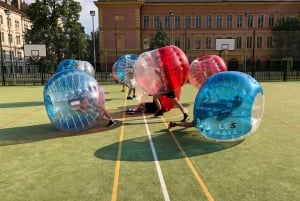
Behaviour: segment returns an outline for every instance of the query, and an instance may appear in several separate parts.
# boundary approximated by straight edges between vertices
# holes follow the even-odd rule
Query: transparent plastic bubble
[[[134,54],[125,54],[118,58],[118,59],[115,63],[112,70],[113,70],[113,75],[119,82],[123,83],[132,88],[134,88],[135,83],[134,78],[135,64],[138,58],[138,55]]]
[[[171,45],[172,46],[167,46],[150,51],[145,52],[140,55],[136,63],[135,68],[135,78],[137,82],[140,86],[147,94],[152,95],[161,94],[173,91],[182,87],[186,82],[188,77],[189,67],[189,63],[187,58],[184,52],[179,48],[175,46]]]
[[[98,84],[96,80],[83,71],[79,70],[70,69],[61,71],[53,75],[47,82],[44,88],[44,102],[47,114],[51,122],[56,128],[60,130],[71,131],[80,131],[85,130],[92,127],[97,123],[98,111],[96,107],[99,103],[99,97]]]
[[[189,77],[189,81],[195,88],[199,89],[204,82],[205,82],[207,78],[216,73],[224,71],[227,71],[227,66],[223,59],[220,57],[216,55],[206,55],[208,56],[203,56],[196,59],[191,62],[190,66]]]
[[[77,69],[85,72],[90,75],[90,76],[95,77],[95,72],[94,68],[90,62],[86,61],[70,59],[65,59],[61,61],[57,67],[56,72],[56,73],[62,71],[62,70],[73,69]]]
[[[195,125],[204,136],[211,139],[223,141],[231,141],[242,140],[248,135],[255,132],[259,126],[262,120],[264,108],[264,96],[262,87],[256,80],[247,74],[239,72],[230,71],[226,72],[221,72],[213,75],[206,80],[200,89],[195,99],[194,112],[194,117]]]

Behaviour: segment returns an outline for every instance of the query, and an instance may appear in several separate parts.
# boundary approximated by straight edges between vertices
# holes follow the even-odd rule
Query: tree
[[[26,31],[25,39],[27,43],[38,44],[46,44],[46,49],[47,57],[42,59],[40,62],[47,71],[54,71],[56,66],[63,58],[80,59],[84,59],[88,56],[86,37],[83,28],[79,22],[79,14],[81,10],[80,3],[73,0],[36,0],[35,3],[30,4],[26,11],[33,25],[31,29]]]
[[[295,58],[300,58],[300,21],[298,16],[298,18],[294,17],[296,18],[290,18],[285,21],[286,22],[280,23],[279,23],[275,26],[272,29],[274,36],[274,42],[276,50],[275,55],[275,57],[280,58],[287,56],[291,56]]]
[[[150,50],[156,49],[162,47],[169,45],[170,45],[170,39],[168,35],[163,30],[161,26],[161,24],[157,30],[156,34],[155,34],[153,39],[151,41],[149,49]]]

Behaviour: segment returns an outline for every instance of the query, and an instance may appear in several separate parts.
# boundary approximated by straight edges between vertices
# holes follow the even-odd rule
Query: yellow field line
[[[209,201],[214,201],[214,199],[210,193],[205,183],[196,169],[189,158],[180,144],[174,135],[172,131],[169,130],[170,133],[174,141],[184,157],[185,160],[192,172],[198,183],[202,189],[205,195]],[[168,125],[163,116],[162,118],[166,126],[167,128],[168,126]]]
[[[36,108],[29,112],[23,114],[19,116],[11,121],[5,123],[1,125],[0,124],[0,129],[6,128],[11,125],[25,118],[26,117],[27,117],[32,114],[40,110],[42,108],[40,107],[38,108]]]
[[[289,123],[280,119],[275,118],[272,116],[264,114],[264,116],[274,121],[276,121],[291,128],[295,128],[296,130],[300,130],[300,127]]]
[[[118,188],[119,180],[120,171],[121,163],[121,158],[122,148],[124,136],[124,130],[125,126],[124,123],[126,118],[126,114],[127,113],[123,112],[122,119],[122,123],[120,133],[119,143],[117,157],[116,161],[116,165],[114,174],[114,178],[112,190],[111,201],[117,201]],[[125,98],[124,107],[124,112],[127,104],[127,101]]]

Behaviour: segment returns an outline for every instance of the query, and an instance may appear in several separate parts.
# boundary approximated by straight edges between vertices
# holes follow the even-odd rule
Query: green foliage
[[[168,35],[163,30],[161,26],[157,29],[156,35],[155,33],[153,40],[152,38],[149,49],[150,50],[156,49],[162,47],[169,45],[170,45],[170,39]]]
[[[81,7],[79,2],[72,0],[36,0],[35,3],[30,4],[27,13],[33,25],[31,29],[27,31],[25,37],[26,43],[37,44],[46,44],[46,49],[47,57],[40,61],[48,72],[54,71],[56,66],[62,59],[67,58],[79,59],[83,60],[86,59],[88,54],[86,37],[83,28],[79,22],[79,14],[81,10]]]
[[[284,22],[283,23],[279,23],[275,26],[272,28],[274,39],[275,48],[277,49],[275,53],[275,57],[279,57],[280,58],[287,56],[291,56],[296,58],[300,58],[300,22],[299,17],[297,18],[290,18]]]

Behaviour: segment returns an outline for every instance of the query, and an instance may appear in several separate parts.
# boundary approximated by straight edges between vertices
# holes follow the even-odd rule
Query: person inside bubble
[[[222,120],[229,116],[230,114],[242,104],[243,100],[241,96],[236,95],[231,99],[220,99],[214,102],[210,100],[204,101],[202,103],[200,108],[199,108],[201,112],[198,113],[200,113],[199,117],[202,119],[209,118],[207,117],[215,116],[216,118],[216,120]]]
[[[96,105],[97,108],[99,112],[99,119],[101,119],[103,117],[108,119],[108,122],[107,127],[112,127],[116,125],[116,121],[113,119],[111,115],[105,107],[105,100],[104,93],[105,93],[103,88],[99,86],[96,88],[98,88],[99,96],[99,101]]]
[[[135,98],[135,88],[136,82],[134,78],[134,70],[133,68],[129,68],[127,69],[126,70],[126,77],[127,79],[123,82],[127,84],[125,84],[129,89],[127,96],[128,101],[129,100],[133,100],[131,99]],[[131,98],[131,94],[132,92],[132,96]]]
[[[88,95],[87,97],[88,91],[84,91],[82,92],[74,98],[73,98],[69,100],[68,99],[68,103],[74,110],[84,113],[86,113],[91,106],[90,101],[88,99]]]
[[[75,98],[68,101],[69,105],[75,110],[83,113],[87,113],[90,107],[94,106],[97,108],[98,112],[98,120],[102,119],[103,117],[108,119],[108,122],[107,127],[111,127],[116,125],[116,121],[113,119],[111,115],[107,110],[104,105],[104,99],[105,101],[104,95],[104,91],[102,87],[98,86],[96,90],[100,91],[99,92],[99,101],[95,103],[94,102],[89,100],[89,96],[90,96],[89,92],[86,90],[81,93]]]
[[[161,116],[163,116],[163,112],[160,100],[159,99],[160,96],[165,96],[169,98],[171,98],[174,103],[180,110],[183,114],[183,120],[182,118],[181,122],[185,122],[187,120],[188,116],[187,112],[186,110],[178,100],[176,96],[174,91],[170,91],[170,92],[162,94],[158,94],[153,96],[153,99],[155,103],[157,108],[157,112],[153,115],[156,117]]]
[[[157,110],[157,109],[156,105],[154,101],[150,102],[144,102],[140,103],[134,107],[132,108],[126,108],[126,111],[124,111],[128,114],[135,114],[137,112],[151,113],[155,113]]]

